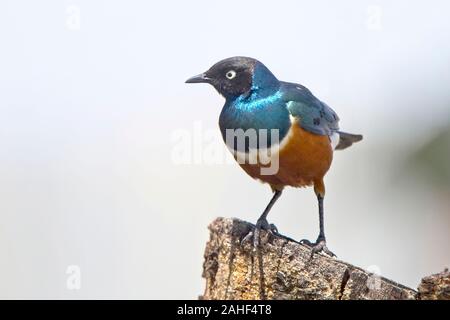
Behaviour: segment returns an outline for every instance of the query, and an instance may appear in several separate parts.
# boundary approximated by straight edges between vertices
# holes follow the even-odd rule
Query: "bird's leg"
[[[241,243],[244,244],[253,238],[253,247],[255,251],[259,247],[260,237],[260,233],[261,229],[266,230],[272,233],[278,233],[277,229],[274,224],[269,224],[267,220],[267,216],[271,209],[274,204],[281,195],[283,191],[279,190],[275,190],[272,198],[267,206],[264,211],[258,219],[255,227],[254,231],[250,231],[243,239]]]
[[[300,241],[300,243],[305,244],[306,244],[312,247],[311,258],[313,257],[314,253],[323,252],[331,256],[335,257],[336,255],[327,248],[324,227],[324,210],[323,206],[324,198],[324,192],[320,193],[316,191],[318,201],[319,209],[319,229],[320,227],[319,235],[315,243],[313,243],[308,240],[304,239]]]

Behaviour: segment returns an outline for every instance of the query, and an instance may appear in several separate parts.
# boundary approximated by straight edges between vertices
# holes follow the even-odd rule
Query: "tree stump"
[[[337,300],[362,299],[450,299],[450,274],[447,270],[439,274],[424,278],[417,291],[395,282],[364,270],[351,264],[320,254],[316,254],[311,258],[311,248],[281,235],[273,235],[268,232],[261,231],[261,247],[254,253],[251,243],[241,245],[241,240],[254,228],[253,224],[236,219],[218,218],[209,225],[210,235],[204,255],[203,276],[206,280],[206,286],[205,291],[201,299],[254,299],[258,300],[273,299],[333,299]]]

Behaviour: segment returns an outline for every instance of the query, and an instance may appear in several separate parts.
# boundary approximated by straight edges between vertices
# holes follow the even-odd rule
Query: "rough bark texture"
[[[241,246],[241,241],[246,234],[253,229],[255,225],[236,219],[218,218],[210,224],[210,239],[206,246],[203,276],[206,280],[206,286],[204,294],[201,299],[356,299],[449,299],[450,285],[450,276],[448,270],[438,274],[423,279],[418,292],[388,279],[372,274],[358,267],[321,254],[315,254],[311,260],[311,249],[288,238],[281,236],[274,236],[265,231],[261,233],[261,248],[254,254],[251,243]]]
[[[443,272],[436,274],[423,278],[420,284],[418,289],[419,293],[419,298],[423,300],[450,300],[450,273],[448,269],[445,269]]]

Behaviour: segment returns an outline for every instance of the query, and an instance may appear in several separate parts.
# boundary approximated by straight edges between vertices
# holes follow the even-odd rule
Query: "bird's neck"
[[[268,95],[278,90],[280,86],[278,79],[272,74],[270,70],[261,63],[257,63],[254,68],[252,80],[252,90],[260,91],[260,94],[264,93]]]

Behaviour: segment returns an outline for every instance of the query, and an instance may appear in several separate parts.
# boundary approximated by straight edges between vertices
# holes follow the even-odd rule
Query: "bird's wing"
[[[335,112],[326,104],[318,99],[304,86],[297,84],[282,82],[281,90],[283,99],[286,103],[288,110],[292,116],[299,119],[300,126],[304,129],[315,134],[322,135],[330,135],[339,130],[339,118]]]

